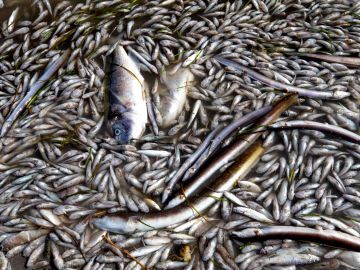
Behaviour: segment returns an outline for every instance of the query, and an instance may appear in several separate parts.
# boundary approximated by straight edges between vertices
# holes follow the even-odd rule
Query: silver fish
[[[194,80],[194,76],[188,68],[180,68],[174,73],[167,72],[162,78],[163,84],[160,84],[158,91],[160,98],[159,110],[162,117],[161,127],[166,127],[174,123],[177,118],[182,111],[184,107],[186,100],[187,93],[192,84]]]
[[[110,106],[108,118],[108,124],[110,131],[115,139],[122,144],[126,144],[130,143],[131,139],[139,139],[144,132],[147,121],[147,110],[144,89],[144,79],[140,73],[139,69],[133,59],[127,55],[126,50],[121,46],[119,46],[115,49],[113,61],[111,65],[109,100]]]

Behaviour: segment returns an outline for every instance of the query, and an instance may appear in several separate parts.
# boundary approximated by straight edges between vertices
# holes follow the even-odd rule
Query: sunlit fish
[[[160,103],[158,106],[162,119],[161,126],[166,127],[174,123],[177,118],[182,111],[185,104],[186,100],[187,93],[194,80],[194,76],[189,69],[185,68],[179,68],[176,72],[171,74],[168,72],[162,79],[162,84],[160,84],[158,91],[160,98]]]
[[[144,90],[144,79],[140,73],[139,69],[133,59],[129,57],[123,47],[118,46],[115,50],[111,67],[109,98],[110,107],[108,117],[108,123],[109,129],[115,139],[122,144],[126,144],[130,143],[131,139],[139,139],[144,132],[147,121],[147,111]]]

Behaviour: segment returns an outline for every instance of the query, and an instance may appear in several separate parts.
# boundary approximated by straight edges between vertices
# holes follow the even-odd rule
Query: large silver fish
[[[140,73],[140,71],[136,64],[131,57],[129,57],[122,46],[118,46],[115,50],[111,68],[109,98],[110,107],[108,117],[108,127],[114,138],[122,144],[126,144],[130,143],[131,139],[139,139],[143,134],[147,120],[147,112],[144,89],[144,79]]]
[[[194,76],[188,68],[179,68],[175,73],[171,74],[168,71],[162,79],[162,83],[159,87],[158,91],[160,98],[160,103],[158,106],[162,119],[161,126],[166,127],[174,123],[177,118],[183,109],[184,105],[185,105],[187,93],[194,80]]]

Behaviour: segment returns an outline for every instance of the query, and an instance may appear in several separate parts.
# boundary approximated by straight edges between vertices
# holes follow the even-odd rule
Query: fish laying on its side
[[[160,97],[160,101],[157,106],[162,118],[160,125],[163,127],[167,127],[175,122],[175,121],[183,109],[184,105],[185,105],[187,93],[189,89],[194,82],[194,76],[188,68],[180,68],[173,73],[167,72],[162,79],[162,84],[159,85],[158,93]]]
[[[147,120],[147,112],[144,89],[144,79],[140,73],[140,71],[133,59],[129,57],[122,46],[118,46],[115,50],[111,66],[109,98],[110,107],[108,117],[108,127],[112,135],[119,143],[124,144],[130,143],[131,139],[139,139],[143,134]]]

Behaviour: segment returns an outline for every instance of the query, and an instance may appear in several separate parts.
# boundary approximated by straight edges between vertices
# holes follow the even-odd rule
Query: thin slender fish
[[[219,146],[223,141],[225,139],[233,132],[237,129],[241,127],[249,124],[270,112],[272,108],[272,106],[264,106],[264,107],[249,113],[240,118],[236,120],[235,120],[223,129],[216,137],[211,144],[208,152],[208,156],[212,154]]]
[[[229,135],[237,129],[250,123],[256,120],[267,113],[271,110],[271,106],[266,106],[253,112],[251,112],[240,118],[234,121],[224,128],[221,125],[208,135],[204,141],[193,155],[186,160],[176,173],[170,180],[168,185],[164,191],[162,198],[162,202],[165,202],[168,198],[172,191],[174,186],[178,181],[186,172],[189,168],[201,168],[200,167],[203,163],[218,147]],[[206,149],[209,143],[211,143],[208,149]],[[221,132],[217,132],[222,128]],[[213,140],[213,138],[216,134],[216,136]],[[191,167],[189,167],[193,164],[195,164]]]
[[[184,175],[183,181],[187,181],[191,176],[195,174],[202,165],[218,148],[225,139],[233,132],[238,128],[245,126],[252,123],[267,113],[271,110],[271,106],[264,106],[264,107],[252,112],[251,112],[244,116],[234,121],[224,128],[216,137],[213,141],[209,148],[205,151],[203,153],[192,167],[190,167],[186,175]]]
[[[329,62],[338,63],[351,66],[356,67],[360,66],[360,58],[356,57],[341,56],[331,55],[320,54],[308,53],[288,53],[286,54],[299,56],[317,59]]]
[[[265,76],[255,71],[236,62],[219,56],[213,57],[220,63],[229,68],[242,71],[248,74],[252,78],[261,82],[271,87],[289,92],[297,93],[297,95],[311,98],[328,99],[341,99],[349,96],[351,94],[342,90],[337,90],[333,92],[327,91],[318,91],[305,89],[285,84],[276,81],[268,78]]]
[[[211,141],[216,135],[220,130],[223,126],[219,126],[216,128],[211,132],[210,132],[203,142],[193,154],[186,160],[175,174],[169,181],[167,188],[164,191],[162,198],[163,202],[167,199],[171,192],[174,186],[178,181],[185,173],[189,168],[201,155],[206,149],[211,142]]]
[[[217,179],[209,188],[210,191],[203,193],[203,195],[190,201],[188,205],[183,205],[176,208],[153,213],[144,214],[128,213],[120,213],[114,216],[110,216],[110,215],[94,219],[93,223],[97,228],[117,233],[129,233],[147,231],[155,229],[165,228],[167,227],[201,215],[211,206],[218,201],[218,198],[221,198],[224,192],[230,190],[236,182],[244,178],[247,174],[256,164],[265,150],[262,146],[261,142],[257,141],[244,153],[220,176]]]
[[[266,226],[268,227],[254,228],[249,228],[239,231],[232,232],[231,234],[233,237],[241,239],[241,241],[261,241],[269,239],[293,239],[307,241],[311,241],[337,247],[340,247],[355,251],[360,251],[360,238],[341,232],[333,230],[318,230],[310,228],[303,227],[287,226]]]
[[[275,123],[269,126],[270,129],[280,130],[285,129],[309,129],[316,130],[324,132],[328,132],[334,134],[335,136],[339,136],[344,138],[345,139],[358,143],[360,143],[360,135],[357,134],[341,127],[333,125],[326,123],[322,123],[314,121],[304,120],[295,120],[291,121],[283,121]]]
[[[38,80],[31,86],[29,90],[25,96],[18,104],[6,120],[2,126],[0,134],[0,138],[4,136],[8,131],[14,122],[23,110],[27,104],[44,84],[54,75],[67,60],[69,58],[71,51],[70,49],[67,49],[61,56],[52,62],[48,64],[44,72]]]
[[[231,162],[248,148],[251,144],[253,142],[259,138],[266,129],[265,127],[275,121],[286,109],[297,101],[297,94],[291,94],[285,96],[275,104],[272,107],[271,111],[256,122],[255,127],[250,134],[244,136],[240,136],[230,145],[225,148],[217,155],[207,161],[201,170],[190,179],[186,186],[182,189],[180,194],[176,195],[166,206],[165,209],[172,208],[184,202],[187,198],[191,196],[201,189],[209,180],[216,173],[222,168]]]
[[[122,46],[118,46],[115,50],[111,69],[109,99],[110,107],[108,115],[108,128],[111,133],[119,143],[124,144],[130,143],[131,139],[139,139],[143,134],[147,120],[147,109],[144,88],[144,79],[140,73],[139,69],[136,64],[127,54],[125,50]]]

